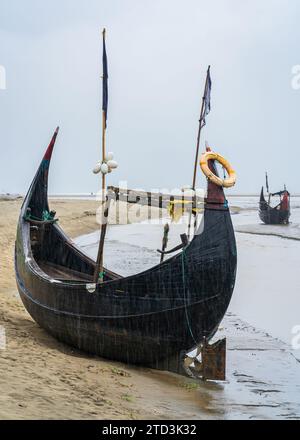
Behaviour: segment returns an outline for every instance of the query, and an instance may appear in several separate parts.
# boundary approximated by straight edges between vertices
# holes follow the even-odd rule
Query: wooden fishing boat
[[[18,289],[25,307],[35,321],[57,339],[87,352],[111,359],[155,368],[181,372],[183,356],[195,347],[206,346],[216,331],[227,309],[234,289],[237,259],[235,238],[228,206],[222,187],[208,180],[207,196],[205,200],[203,218],[199,230],[190,241],[185,243],[181,251],[150,269],[132,276],[123,277],[105,268],[103,283],[92,283],[96,263],[84,254],[64,233],[55,218],[55,213],[49,210],[47,195],[49,164],[57,135],[56,131],[47,149],[23,203],[18,224],[15,252],[15,270]],[[214,170],[213,161],[209,161],[210,169]]]
[[[259,207],[259,216],[262,221],[266,224],[288,224],[290,215],[290,196],[289,192],[285,189],[276,193],[269,193],[268,201],[266,201],[264,194],[264,188],[262,187],[260,196]],[[279,196],[279,203],[275,206],[271,207],[271,197],[275,196]],[[268,189],[268,183],[267,186]]]

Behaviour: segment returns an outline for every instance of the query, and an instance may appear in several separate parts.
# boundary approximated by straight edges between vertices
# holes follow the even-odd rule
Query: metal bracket
[[[204,340],[203,344],[197,347],[197,351],[195,357],[186,356],[183,362],[184,369],[187,375],[191,377],[197,378],[201,378],[203,380],[217,380],[224,381],[226,376],[226,338],[224,338],[210,345]]]

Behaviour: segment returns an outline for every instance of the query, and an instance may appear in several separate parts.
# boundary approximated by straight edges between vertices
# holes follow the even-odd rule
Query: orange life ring
[[[200,161],[200,165],[201,169],[206,177],[211,181],[217,185],[228,188],[233,186],[236,182],[236,174],[228,161],[224,157],[217,153],[209,151],[202,154]],[[214,174],[210,169],[208,165],[208,160],[214,160],[220,163],[224,167],[228,174],[228,178],[222,179]]]

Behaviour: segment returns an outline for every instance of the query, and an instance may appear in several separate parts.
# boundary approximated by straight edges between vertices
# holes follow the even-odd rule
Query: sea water
[[[290,225],[263,225],[258,216],[258,196],[234,196],[228,198],[230,206],[235,208],[232,211],[232,219],[236,234],[238,254],[238,264],[236,284],[229,310],[256,327],[264,330],[288,344],[295,355],[300,359],[300,348],[292,344],[298,339],[294,337],[300,327],[300,275],[299,271],[300,253],[300,197],[291,197],[291,212]],[[114,271],[124,276],[141,272],[159,263],[160,255],[156,249],[161,249],[164,223],[170,219],[164,218],[135,224],[123,225],[113,225],[108,228],[104,257],[105,265]],[[95,259],[98,247],[99,231],[78,238],[76,241],[86,253]],[[168,250],[180,243],[180,234],[187,231],[187,221],[176,224],[171,224],[169,236]]]

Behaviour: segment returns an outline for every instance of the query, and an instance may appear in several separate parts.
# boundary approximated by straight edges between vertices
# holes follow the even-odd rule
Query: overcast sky
[[[191,183],[200,105],[207,66],[211,64],[212,88],[212,109],[202,134],[201,151],[206,140],[220,153],[230,160],[238,175],[237,187],[227,193],[258,193],[264,180],[264,172],[268,169],[271,191],[279,190],[285,182],[291,192],[300,192],[299,163],[299,123],[300,91],[292,88],[292,67],[300,64],[300,0],[84,0],[0,0],[0,64],[6,71],[6,90],[0,90],[0,192],[25,192],[54,130],[58,124],[61,128],[51,168],[50,189],[52,193],[96,192],[99,187],[99,178],[90,172],[101,155],[101,28],[107,27],[107,48],[109,68],[109,106],[107,136],[107,149],[114,152],[120,168],[108,176],[108,184],[117,184],[121,180],[127,180],[129,187],[173,189]],[[205,181],[199,168],[198,186],[205,187]]]

